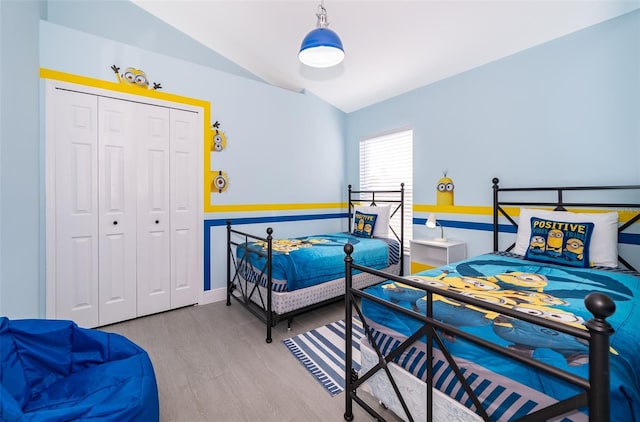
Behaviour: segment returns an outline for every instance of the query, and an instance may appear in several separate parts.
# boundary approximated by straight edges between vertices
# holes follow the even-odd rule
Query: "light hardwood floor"
[[[283,339],[344,318],[343,302],[339,302],[294,318],[291,331],[287,330],[286,320],[273,328],[273,343],[265,343],[265,325],[236,302],[228,307],[224,302],[188,307],[107,326],[100,330],[122,334],[145,349],[151,358],[158,383],[161,421],[182,421],[186,422],[209,421],[297,421],[344,421],[345,393],[331,397],[282,344]],[[374,420],[354,403],[354,421],[369,421]],[[381,407],[370,397],[370,403],[380,411]]]

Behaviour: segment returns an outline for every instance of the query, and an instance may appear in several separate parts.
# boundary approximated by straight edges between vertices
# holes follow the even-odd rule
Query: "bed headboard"
[[[353,190],[352,185],[348,185],[348,231],[352,232],[352,221],[355,205],[377,206],[391,204],[389,223],[390,234],[392,234],[400,244],[400,254],[401,258],[404,248],[404,183],[401,183],[399,190]],[[400,273],[403,274],[403,259],[400,259]],[[392,222],[399,222],[399,228],[394,228]]]
[[[600,186],[545,187],[504,188],[499,186],[499,178],[493,178],[493,251],[499,251],[498,235],[501,230],[499,223],[499,216],[505,217],[517,232],[518,224],[509,213],[506,207],[514,207],[549,208],[556,211],[567,211],[567,208],[585,209],[590,208],[596,208],[605,211],[626,211],[631,213],[631,217],[618,227],[619,236],[632,225],[640,220],[640,185]],[[603,196],[603,191],[619,191],[617,198],[624,196],[623,202],[600,200]],[[623,258],[618,254],[619,263],[632,270],[637,270]],[[513,249],[515,242],[504,250],[509,251]],[[586,199],[576,201],[575,197]],[[627,198],[631,198],[630,202],[625,202]],[[600,193],[594,197],[594,192]]]

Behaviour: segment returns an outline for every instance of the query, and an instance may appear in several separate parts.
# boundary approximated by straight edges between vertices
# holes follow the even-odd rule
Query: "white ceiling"
[[[351,112],[409,91],[631,11],[640,8],[640,0],[528,0],[485,1],[481,0],[424,0],[404,1],[324,0],[330,27],[341,37],[346,55],[344,62],[334,68],[314,69],[301,64],[296,57],[305,34],[316,27],[316,12],[321,0],[291,0],[285,1],[255,0],[131,0],[137,5],[273,85],[297,91],[306,90],[346,112]]]

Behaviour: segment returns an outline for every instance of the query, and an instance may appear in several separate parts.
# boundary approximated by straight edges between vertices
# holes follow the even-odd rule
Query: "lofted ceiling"
[[[281,1],[259,0],[131,0],[138,6],[249,71],[266,82],[287,89],[312,93],[345,112],[351,112],[451,76],[640,8],[640,0],[505,0],[495,1],[473,0],[424,0],[402,1],[324,0],[330,27],[341,37],[346,55],[344,62],[332,68],[324,69],[309,68],[299,62],[297,56],[300,44],[305,35],[316,26],[316,12],[321,0],[295,0]]]

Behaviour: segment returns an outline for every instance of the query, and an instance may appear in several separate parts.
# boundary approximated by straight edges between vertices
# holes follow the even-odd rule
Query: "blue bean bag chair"
[[[0,421],[74,421],[79,420],[122,421],[159,421],[159,407],[157,385],[152,364],[146,352],[128,339],[116,334],[81,328],[71,321],[55,320],[11,320],[0,316]]]

